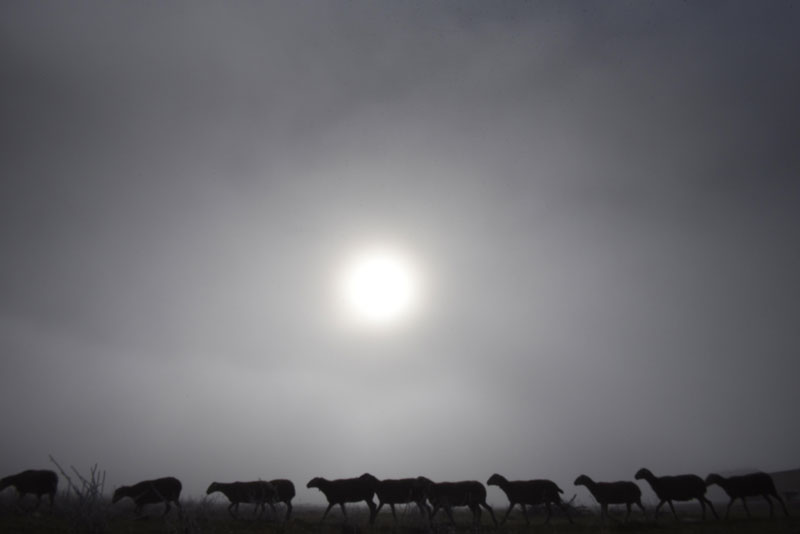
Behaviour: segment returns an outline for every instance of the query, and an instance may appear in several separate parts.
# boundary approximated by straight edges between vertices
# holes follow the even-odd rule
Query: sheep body
[[[472,511],[474,524],[479,524],[481,516],[481,506],[489,512],[493,522],[497,527],[497,522],[492,509],[486,502],[486,489],[479,481],[440,482],[434,482],[424,477],[416,478],[423,485],[426,497],[433,506],[429,517],[432,525],[434,517],[439,509],[444,509],[451,523],[456,525],[452,514],[452,507],[467,506]]]
[[[710,500],[705,497],[706,491],[706,486],[704,482],[699,476],[691,474],[657,477],[646,468],[641,468],[634,477],[638,480],[645,479],[659,498],[659,503],[656,507],[654,517],[658,517],[658,513],[663,503],[668,503],[676,520],[679,520],[672,501],[686,501],[697,499],[701,504],[703,520],[706,515],[706,503],[710,508],[716,519],[718,516]]]
[[[379,501],[376,511],[376,516],[385,503],[390,507],[395,523],[397,519],[395,508],[395,504],[399,504],[416,503],[423,516],[430,515],[430,509],[426,502],[425,490],[424,486],[420,480],[416,478],[405,478],[401,479],[388,479],[380,480],[375,488],[375,492]]]
[[[505,522],[513,507],[518,504],[522,508],[526,523],[530,526],[530,521],[527,511],[526,505],[534,505],[545,504],[547,512],[545,524],[549,523],[552,513],[550,504],[555,502],[563,511],[571,524],[572,520],[560,497],[563,492],[553,481],[545,479],[522,480],[510,481],[498,474],[494,474],[487,480],[487,485],[495,485],[500,487],[506,495],[510,504],[505,515],[501,521],[501,525]]]
[[[307,483],[307,488],[318,488],[325,496],[329,503],[320,521],[321,523],[334,505],[339,504],[346,522],[347,518],[345,503],[363,501],[368,505],[370,512],[370,523],[374,522],[377,507],[373,500],[375,489],[378,485],[378,479],[371,475],[367,473],[355,478],[328,480],[322,477],[316,477]]]
[[[176,477],[165,477],[157,479],[143,481],[131,486],[122,486],[116,489],[112,498],[112,504],[126,497],[130,497],[134,502],[136,506],[134,511],[137,515],[141,513],[144,505],[157,503],[161,502],[165,502],[165,509],[162,516],[166,515],[170,510],[170,502],[174,502],[178,509],[179,515],[181,512],[181,506],[179,500],[180,493],[182,488],[181,482]]]
[[[287,506],[287,510],[285,519],[289,521],[292,511],[292,500],[296,494],[295,487],[292,481],[287,479],[274,479],[270,481],[277,493],[276,502],[282,502]]]
[[[14,487],[18,494],[19,501],[27,494],[33,494],[37,496],[37,501],[34,511],[38,509],[41,503],[42,495],[48,495],[51,509],[53,505],[55,495],[57,491],[58,477],[56,473],[50,470],[26,470],[19,473],[5,477],[0,480],[0,493],[8,487]]]
[[[743,505],[748,516],[751,516],[749,509],[746,502],[746,497],[759,496],[764,497],[768,503],[770,508],[770,519],[774,514],[774,509],[770,497],[774,497],[781,505],[786,516],[790,515],[783,500],[778,494],[772,479],[768,474],[759,472],[746,475],[727,477],[723,477],[715,473],[709,474],[705,481],[706,486],[716,484],[720,486],[730,498],[726,511],[726,518],[728,517],[731,507],[736,499],[741,499]]]
[[[237,517],[234,512],[238,513],[239,504],[244,503],[255,504],[254,513],[259,512],[260,517],[263,513],[267,504],[271,505],[270,506],[275,516],[274,501],[277,493],[275,488],[270,482],[258,480],[260,481],[223,483],[217,482],[212,482],[208,488],[206,494],[211,494],[218,491],[224,494],[230,502],[228,509],[229,513],[232,517]]]
[[[629,519],[631,512],[631,505],[636,504],[645,514],[645,510],[641,502],[641,489],[634,483],[629,481],[607,482],[596,482],[586,475],[581,475],[574,480],[574,485],[581,485],[585,486],[601,506],[601,523],[608,514],[608,504],[625,504],[627,510],[625,521]]]

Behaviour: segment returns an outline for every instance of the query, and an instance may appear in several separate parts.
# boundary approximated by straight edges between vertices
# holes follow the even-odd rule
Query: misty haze
[[[181,499],[202,499],[211,482],[291,479],[297,490],[295,505],[328,505],[320,489],[305,487],[314,477],[345,478],[370,473],[380,479],[424,476],[432,480],[551,479],[576,503],[597,504],[575,477],[631,481],[643,466],[657,475],[773,473],[800,468],[798,371],[800,362],[800,6],[792,2],[666,2],[621,0],[609,2],[6,2],[0,3],[0,397],[3,408],[0,478],[28,469],[56,469],[49,457],[85,472],[95,463],[107,472],[105,490],[170,475],[182,481]],[[509,503],[499,486],[487,486],[489,502],[500,520]],[[648,512],[659,501],[645,480],[637,480]],[[714,485],[708,492],[722,514],[728,497]]]

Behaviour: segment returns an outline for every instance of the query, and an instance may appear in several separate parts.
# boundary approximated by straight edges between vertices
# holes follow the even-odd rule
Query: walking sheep
[[[276,490],[270,482],[264,481],[253,481],[251,482],[236,482],[226,483],[212,482],[208,488],[206,494],[209,495],[218,491],[222,493],[228,498],[231,503],[228,508],[229,514],[235,518],[238,513],[239,504],[243,503],[256,504],[253,510],[254,514],[261,509],[257,516],[261,517],[267,503],[272,508],[273,515],[277,517],[276,511],[273,503],[276,497]]]
[[[706,503],[710,508],[714,516],[718,520],[718,516],[710,500],[705,497],[706,491],[706,485],[700,477],[692,474],[656,477],[653,473],[646,468],[642,468],[635,474],[635,479],[639,480],[643,479],[647,481],[660,500],[654,511],[654,519],[657,518],[660,509],[664,503],[668,503],[675,519],[678,520],[672,501],[686,501],[697,499],[701,504],[703,520],[706,516]]]
[[[634,483],[629,481],[609,482],[594,482],[589,476],[581,474],[574,482],[574,485],[581,485],[585,486],[601,506],[601,523],[603,523],[606,516],[608,516],[608,504],[625,504],[627,509],[625,521],[629,519],[631,512],[631,504],[637,504],[644,514],[645,510],[641,502],[641,489]]]
[[[135,502],[135,514],[140,515],[143,509],[144,505],[162,502],[166,503],[162,517],[166,515],[170,510],[170,502],[174,502],[180,515],[182,511],[179,500],[182,484],[177,478],[171,477],[165,477],[163,478],[143,481],[131,486],[122,486],[116,489],[112,498],[112,504],[117,502],[126,497],[130,497]]]
[[[296,494],[294,485],[292,481],[287,479],[275,479],[270,481],[277,493],[276,502],[282,502],[287,506],[287,510],[285,520],[289,521],[292,511],[292,500]]]
[[[338,504],[342,511],[346,523],[348,519],[344,503],[364,501],[368,505],[370,512],[370,524],[374,522],[377,507],[372,499],[379,481],[372,475],[366,473],[357,478],[328,480],[317,476],[307,483],[307,488],[318,488],[326,497],[329,504],[320,520],[321,524],[334,505]]]
[[[425,491],[423,483],[416,478],[405,478],[403,479],[388,479],[380,480],[377,485],[375,491],[379,501],[376,511],[376,516],[384,504],[388,504],[391,510],[395,523],[397,523],[397,518],[395,508],[395,504],[399,504],[416,503],[423,517],[430,516],[430,509],[426,502]]]
[[[50,470],[26,470],[0,479],[0,492],[11,486],[15,488],[18,494],[18,503],[26,494],[30,493],[37,496],[37,503],[33,510],[36,511],[40,507],[42,495],[49,495],[50,509],[52,510],[55,495],[57,490],[58,480],[56,473]]]
[[[497,522],[492,509],[486,502],[486,489],[479,481],[442,482],[435,483],[424,477],[417,477],[425,489],[425,493],[432,506],[432,510],[430,514],[430,521],[433,525],[433,519],[440,508],[444,509],[451,523],[455,526],[455,522],[452,513],[452,507],[468,506],[472,512],[474,525],[479,525],[481,516],[481,506],[489,512],[495,527]]]
[[[746,497],[757,496],[763,496],[768,502],[770,509],[770,519],[774,514],[774,509],[770,496],[774,497],[781,505],[787,518],[789,514],[784,502],[777,492],[772,478],[767,473],[755,473],[741,476],[723,477],[717,474],[713,473],[708,475],[705,481],[706,486],[716,484],[720,486],[730,498],[727,508],[725,517],[727,518],[730,512],[731,507],[736,499],[741,499],[743,505],[748,517],[752,517],[746,503]]]
[[[534,505],[545,504],[547,512],[547,517],[544,524],[548,524],[552,513],[550,503],[554,501],[562,510],[571,524],[572,520],[567,509],[563,503],[559,494],[564,492],[554,482],[544,479],[509,481],[501,475],[495,473],[487,480],[487,485],[499,486],[507,496],[510,504],[508,509],[500,524],[504,524],[515,505],[520,504],[527,524],[530,525],[530,520],[527,511],[526,505]]]

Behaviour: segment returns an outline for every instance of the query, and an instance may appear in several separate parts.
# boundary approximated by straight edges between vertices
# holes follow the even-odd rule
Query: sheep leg
[[[483,503],[479,503],[479,505],[485,508],[489,513],[494,525],[497,526],[497,521],[492,508],[485,502],[481,502]]]
[[[727,506],[726,511],[725,519],[728,519],[730,511],[731,508],[735,500],[734,496],[733,498],[732,496]]]
[[[422,501],[417,501],[417,505],[423,518],[430,515],[430,510],[427,504],[424,500],[420,500]]]
[[[342,511],[342,513],[344,517],[345,523],[348,523],[348,518],[346,510],[346,506],[345,506],[344,502],[340,502],[339,505]]]
[[[679,521],[679,519],[674,508],[673,504],[671,500],[666,501],[669,505],[674,517],[676,521]]]
[[[563,511],[569,522],[569,523],[573,524],[573,521],[569,513],[569,511],[566,505],[559,499],[556,502],[561,509]]]
[[[234,513],[234,508],[236,509],[236,513],[238,513],[238,502],[231,502],[231,503],[228,508],[228,511],[231,516],[232,517],[236,518],[236,516]]]
[[[785,517],[789,517],[789,513],[784,501],[783,500],[782,498],[778,497],[780,503],[784,512],[785,516]]]
[[[440,505],[438,504],[434,504],[429,514],[429,520],[431,525],[433,525],[434,516],[435,516],[438,511],[440,507]]]
[[[702,511],[702,519],[705,520],[706,516],[706,507],[704,502],[702,498],[698,498],[698,500],[700,503]]]
[[[16,507],[21,511],[22,511],[22,494],[17,490],[16,496],[17,495],[16,503]]]
[[[545,506],[547,511],[547,515],[546,519],[544,523],[545,525],[549,524],[552,515],[552,511],[550,503],[550,501],[545,501]]]
[[[525,518],[527,526],[531,524],[530,523],[529,515],[527,511],[527,507],[524,503],[520,503],[520,507],[522,508],[524,518]]]
[[[769,516],[771,520],[774,516],[774,509],[773,504],[771,500],[767,494],[762,495],[769,504],[770,514]]]
[[[394,503],[390,503],[390,507],[395,524],[396,522],[397,524],[398,520],[396,515],[396,511],[395,508]],[[376,517],[377,515],[377,510],[376,512]]]
[[[516,504],[516,503],[511,502],[509,506],[506,513],[505,514],[501,521],[501,525],[505,523],[511,511]],[[523,510],[523,514],[527,517],[525,513],[525,509],[524,504],[520,504]]]
[[[704,501],[710,508],[714,516],[718,521],[719,517],[711,501],[704,497],[701,498],[701,503]]]
[[[608,514],[608,504],[606,503],[601,503],[601,525],[604,524],[605,518]]]
[[[473,514],[473,523],[476,527],[481,524],[480,523],[481,513],[480,506],[477,504],[470,504],[469,507]]]
[[[626,508],[627,512],[624,521],[625,522],[627,523],[631,514],[631,504],[632,503],[628,502],[626,504]]]
[[[646,511],[641,501],[641,499],[639,499],[634,503],[640,508],[645,519],[646,519]]]
[[[322,523],[329,512],[334,505],[336,503],[329,503],[329,504],[324,513],[321,519],[320,518],[320,523]]]
[[[783,499],[776,493],[772,493],[773,496],[781,505],[785,515],[787,518],[789,515],[788,510]]]
[[[286,501],[287,511],[286,518],[287,522],[290,518],[292,510],[292,506],[291,501]]]
[[[771,496],[770,495],[776,499],[781,506],[783,510],[786,517],[788,517],[789,516],[788,511],[784,502],[782,498],[776,493],[771,493],[765,496],[767,497]]]
[[[447,514],[447,508],[440,503],[436,503],[433,507],[429,516],[429,520],[432,527],[435,515],[437,514],[440,509],[444,509],[446,514]]]
[[[164,512],[163,512],[161,517],[163,517],[167,515],[171,508],[169,502],[170,501],[164,501],[165,505],[165,507]]]
[[[375,520],[377,515],[376,505],[375,504],[371,497],[369,499],[365,500],[369,508],[370,512],[370,521],[369,519],[370,524],[374,523]],[[393,505],[392,508],[393,510]]]
[[[272,516],[276,521],[278,517],[277,512],[277,511],[273,502],[272,501],[268,501],[268,503],[271,509],[272,513]],[[263,502],[262,505],[262,512],[265,512],[265,506]]]
[[[455,528],[456,525],[452,512],[452,510],[450,506],[445,504],[444,509],[451,523]]]
[[[665,500],[661,500],[658,504],[655,509],[654,516],[654,520],[658,520],[657,519],[660,509],[666,501]]]
[[[741,499],[744,507],[747,513],[748,518],[752,517],[748,507],[746,502],[746,498],[743,496]]]

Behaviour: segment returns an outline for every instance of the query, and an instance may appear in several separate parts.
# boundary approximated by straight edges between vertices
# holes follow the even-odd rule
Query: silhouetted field
[[[436,517],[434,529],[430,529],[414,505],[398,507],[399,526],[395,526],[389,511],[381,512],[373,528],[368,527],[369,510],[362,506],[348,506],[348,525],[344,526],[341,512],[333,510],[324,523],[318,522],[324,510],[323,506],[296,505],[293,519],[287,522],[267,518],[254,518],[251,506],[242,505],[239,519],[233,519],[228,515],[226,502],[219,500],[183,500],[184,514],[180,518],[174,509],[166,518],[159,517],[163,509],[160,504],[147,507],[143,518],[135,518],[132,504],[112,506],[106,499],[89,512],[77,510],[80,504],[62,496],[51,513],[44,507],[33,515],[25,511],[26,505],[32,506],[33,500],[23,502],[21,511],[13,498],[0,499],[0,532],[31,533],[84,532],[141,534],[148,533],[224,533],[257,532],[271,534],[351,534],[371,532],[377,534],[404,534],[474,532],[471,513],[467,509],[454,511],[457,527],[452,530],[443,514]],[[505,533],[600,533],[615,532],[628,533],[647,532],[723,534],[728,533],[800,533],[800,507],[796,502],[790,505],[791,517],[769,519],[767,507],[755,501],[750,504],[754,517],[748,520],[741,508],[735,508],[730,520],[700,520],[698,510],[688,507],[679,508],[680,522],[675,522],[670,514],[661,514],[657,522],[635,513],[627,525],[613,520],[601,527],[597,508],[578,508],[574,524],[570,524],[561,516],[554,515],[550,525],[542,525],[545,510],[537,510],[532,516],[532,525],[527,528],[521,512],[513,512],[504,526],[494,529],[486,513],[479,531]],[[619,509],[611,512],[619,519],[623,515]],[[505,511],[505,505],[494,506],[496,511]],[[717,503],[718,508],[724,512],[725,503]]]

